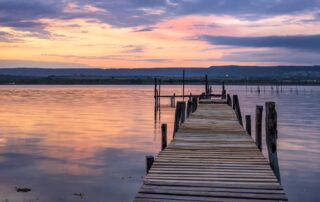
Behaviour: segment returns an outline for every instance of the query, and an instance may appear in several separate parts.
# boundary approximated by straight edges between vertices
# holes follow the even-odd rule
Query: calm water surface
[[[0,202],[41,201],[49,202],[80,201],[100,202],[109,201],[131,201],[141,185],[145,171],[144,156],[152,154],[158,154],[160,147],[159,128],[161,123],[168,123],[169,134],[172,134],[172,128],[174,109],[169,107],[169,100],[162,100],[161,113],[155,119],[153,97],[153,86],[0,86]],[[301,86],[297,87],[284,87],[285,91],[278,94],[271,91],[269,86],[261,90],[260,96],[256,91],[256,87],[232,86],[227,87],[228,93],[238,94],[243,115],[250,114],[254,120],[255,105],[262,104],[266,101],[275,101],[277,105],[279,126],[278,153],[281,172],[281,179],[290,201],[320,201],[320,173],[320,87]],[[181,86],[162,87],[162,94],[166,94],[181,91]],[[188,86],[185,91],[195,93],[203,92],[203,86]],[[19,193],[15,192],[15,186],[22,187],[29,187],[33,191],[26,193]],[[84,193],[84,198],[82,199],[74,193]],[[219,87],[213,88],[220,91]]]

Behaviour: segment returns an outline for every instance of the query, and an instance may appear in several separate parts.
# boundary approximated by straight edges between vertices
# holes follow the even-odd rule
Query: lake
[[[155,117],[154,110],[153,86],[13,86],[0,86],[0,202],[41,201],[49,202],[80,201],[100,202],[109,201],[131,201],[142,184],[143,177],[145,173],[145,155],[156,155],[160,149],[160,123],[168,123],[168,133],[171,138],[174,115],[174,108],[169,107],[170,99],[162,99],[161,113]],[[251,114],[254,121],[255,105],[263,105],[267,101],[275,101],[278,114],[278,153],[282,183],[290,201],[320,201],[320,173],[320,86],[284,86],[282,92],[278,93],[269,86],[261,87],[261,94],[256,93],[257,86],[227,86],[227,93],[238,94],[243,117],[247,114]],[[170,94],[181,92],[181,86],[163,86],[161,94]],[[200,94],[203,90],[203,86],[186,86],[186,93]],[[32,189],[29,193],[16,192],[15,187],[27,187]],[[221,91],[220,86],[213,86],[213,91]],[[267,154],[264,146],[264,156]]]

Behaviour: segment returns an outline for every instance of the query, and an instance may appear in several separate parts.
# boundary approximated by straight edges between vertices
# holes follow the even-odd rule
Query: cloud
[[[0,42],[5,42],[9,43],[14,42],[18,42],[22,40],[17,39],[13,34],[6,32],[0,31]]]
[[[296,64],[303,65],[315,65],[320,64],[319,55],[320,54],[305,52],[297,51],[291,50],[293,51],[283,51],[279,50],[279,51],[270,50],[268,51],[242,51],[226,54],[222,57],[218,59],[215,59],[215,61],[232,62],[249,62],[260,63],[289,64],[298,65]]]
[[[59,62],[40,61],[22,60],[0,60],[0,68],[6,68],[25,67],[37,67],[56,68],[86,68],[90,67],[90,66],[82,64],[73,63]]]
[[[134,30],[133,32],[148,32],[152,31],[156,29],[156,27],[146,26],[148,27],[139,28]]]
[[[303,50],[320,53],[320,35],[306,35],[284,36],[273,36],[251,37],[239,37],[221,36],[217,36],[206,35],[199,37],[207,42],[211,44],[218,45],[222,45],[240,47],[266,48],[277,48],[296,49]]]
[[[312,11],[316,11],[320,9],[320,1],[316,0],[312,0],[301,2],[301,0],[243,0],[239,1],[231,0],[214,0],[216,1],[208,0],[175,0],[174,2],[176,3],[175,10],[178,14],[183,15],[190,15],[194,14],[199,15],[228,15],[235,16],[248,19],[253,20],[260,18],[272,16],[277,15],[286,15],[295,13],[300,12]]]
[[[121,52],[126,53],[140,53],[144,52],[145,48],[141,46],[129,45],[124,46],[123,47],[125,50]]]
[[[18,29],[35,31],[45,29],[46,24],[39,22],[39,19],[47,18],[48,19],[74,19],[83,18],[95,20],[109,24],[115,27],[128,27],[147,26],[137,31],[150,31],[154,28],[151,26],[165,20],[181,16],[196,15],[227,15],[254,20],[265,17],[280,15],[288,15],[296,13],[317,12],[320,8],[320,0],[310,0],[302,2],[299,0],[245,0],[238,1],[232,0],[152,0],[110,0],[106,1],[94,0],[27,0],[0,0],[0,25]]]

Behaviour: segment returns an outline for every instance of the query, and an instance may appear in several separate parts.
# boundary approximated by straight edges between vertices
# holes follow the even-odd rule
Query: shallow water
[[[160,116],[154,117],[153,86],[0,86],[0,201],[44,201],[49,202],[62,201],[131,201],[141,185],[145,170],[144,155],[155,154],[160,150],[159,131],[160,123],[168,123],[169,134],[172,134],[172,128],[174,109],[169,107],[169,99],[162,99]],[[228,93],[238,93],[243,116],[250,113],[254,121],[255,108],[257,104],[263,105],[265,101],[275,101],[277,106],[279,127],[278,152],[282,183],[291,201],[319,201],[320,195],[317,191],[320,187],[320,106],[320,87],[301,86],[297,87],[284,87],[285,92],[277,93],[268,86],[258,94],[255,86],[227,86]],[[181,92],[181,86],[162,87],[162,94],[169,94]],[[186,86],[186,92],[199,93],[203,91],[203,86]],[[15,186],[22,187],[29,187],[33,191],[26,193],[19,193],[15,192]],[[84,198],[82,199],[74,193],[84,193]],[[220,91],[220,87],[215,86],[214,90]]]

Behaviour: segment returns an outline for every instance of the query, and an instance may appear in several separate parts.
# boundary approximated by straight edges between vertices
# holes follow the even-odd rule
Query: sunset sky
[[[99,67],[103,68],[122,67],[205,67],[213,65],[309,65],[320,64],[320,0],[167,0],[0,0],[0,67],[49,67],[53,68],[70,67]]]

